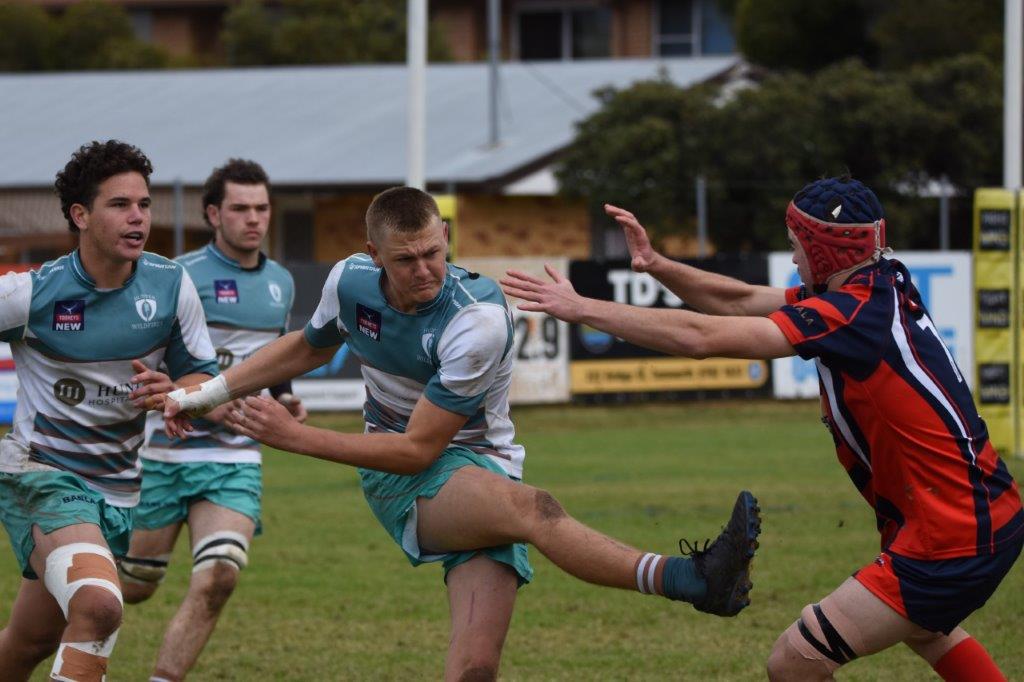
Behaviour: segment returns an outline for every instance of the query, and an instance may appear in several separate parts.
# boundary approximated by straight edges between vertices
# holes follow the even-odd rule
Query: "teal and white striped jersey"
[[[139,359],[152,370],[164,363],[173,379],[191,373],[217,374],[214,352],[203,320],[201,304],[191,279],[181,266],[155,254],[143,253],[128,281],[118,289],[98,289],[83,267],[77,250],[30,272],[0,276],[0,340],[10,342],[19,381],[17,404],[12,430],[0,442],[0,471],[15,473],[57,469],[73,472],[114,506],[131,507],[138,502],[142,467],[137,454],[144,437],[146,415],[129,400],[134,372],[130,360]]]
[[[197,287],[219,366],[222,371],[248,357],[286,332],[288,317],[294,298],[293,277],[283,266],[261,254],[257,267],[246,269],[211,243],[203,248],[175,259],[186,269]],[[169,439],[164,432],[162,418],[153,414],[147,427],[147,441],[141,452],[143,458],[167,462],[261,463],[260,443],[231,431],[222,425],[203,419],[193,421],[194,431],[186,439]]]
[[[364,413],[368,431],[403,432],[421,394],[441,408],[469,417],[453,442],[491,457],[512,477],[522,478],[524,448],[513,442],[514,428],[510,419],[508,402],[513,362],[513,324],[503,294],[494,281],[449,264],[446,278],[439,296],[410,315],[389,307],[381,288],[382,272],[366,254],[356,254],[334,266],[324,286],[321,301],[305,330],[306,340],[315,347],[326,347],[346,342],[360,360],[367,392]]]

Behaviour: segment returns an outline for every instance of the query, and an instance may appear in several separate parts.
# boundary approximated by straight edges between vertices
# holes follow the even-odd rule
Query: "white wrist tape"
[[[178,403],[182,412],[192,417],[197,417],[230,400],[230,393],[223,375],[218,376],[200,384],[196,387],[180,388],[168,394],[167,397]]]

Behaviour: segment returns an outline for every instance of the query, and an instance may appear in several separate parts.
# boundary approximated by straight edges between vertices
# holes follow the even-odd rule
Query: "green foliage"
[[[979,52],[994,60],[1002,57],[1003,2],[998,0],[797,0],[720,0],[720,7],[733,18],[738,47],[749,61],[771,68],[789,68],[811,71],[855,56],[874,66],[889,69],[903,69],[963,54]]]
[[[933,245],[937,217],[919,193],[929,182],[944,175],[963,192],[997,180],[999,150],[990,141],[998,139],[1001,122],[1000,73],[980,56],[962,56],[900,74],[871,71],[859,60],[846,60],[809,75],[791,71],[768,76],[758,85],[727,96],[708,86],[685,90],[664,81],[642,82],[622,91],[604,90],[597,95],[605,106],[578,126],[577,137],[558,172],[565,194],[589,199],[596,214],[603,202],[619,203],[636,213],[657,239],[677,232],[693,233],[694,178],[701,173],[707,178],[711,236],[720,251],[785,248],[784,207],[799,188],[815,178],[849,172],[877,190],[889,217],[891,241],[901,248]]]
[[[869,48],[866,38],[867,15],[864,0],[774,0],[768,3],[761,0],[739,0],[736,7],[734,24],[738,47],[747,58],[756,63],[776,68],[790,68],[808,70],[852,56],[867,58]]]
[[[136,38],[128,15],[122,8],[102,0],[87,0],[71,4],[61,16],[53,17],[38,7],[21,2],[0,2],[0,34],[5,38],[0,44],[0,69],[14,71],[124,69],[159,68],[167,65],[168,57],[165,52]]]
[[[2,2],[0,6],[0,34],[3,38],[0,42],[0,71],[37,71],[49,68],[54,38],[49,17],[41,7],[23,2]]]
[[[374,1],[366,0],[286,0],[273,11],[257,0],[247,0],[233,8],[226,14],[223,38],[230,65],[322,64],[404,61],[405,57],[406,37],[406,3],[399,0]],[[448,53],[440,32],[431,25],[428,35],[428,57],[434,60],[448,59]]]

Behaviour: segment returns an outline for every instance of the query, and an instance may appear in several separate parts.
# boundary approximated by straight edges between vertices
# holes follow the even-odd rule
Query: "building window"
[[[611,53],[611,10],[607,7],[581,5],[577,3],[566,3],[565,7],[559,3],[545,3],[538,6],[529,6],[518,9],[514,25],[516,32],[515,42],[518,58],[522,60],[565,60],[607,58]]]
[[[735,43],[731,26],[718,8],[716,0],[658,0],[656,4],[654,52],[659,56],[694,56],[714,54],[730,54],[735,52]]]
[[[151,42],[153,33],[153,15],[152,10],[138,9],[128,11],[135,37],[144,42]]]

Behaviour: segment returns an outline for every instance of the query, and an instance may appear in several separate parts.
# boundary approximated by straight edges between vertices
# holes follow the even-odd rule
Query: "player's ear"
[[[383,267],[383,263],[380,257],[379,251],[375,245],[371,240],[366,241],[367,252],[371,257],[376,267],[381,268]]]
[[[206,216],[211,226],[215,228],[220,227],[220,216],[219,207],[209,203],[205,208]]]
[[[88,220],[89,210],[85,205],[78,203],[70,205],[69,212],[70,216],[76,227],[81,231],[87,230],[88,226]]]
[[[442,221],[443,234],[445,242],[449,242],[450,230],[449,225],[447,221]]]

